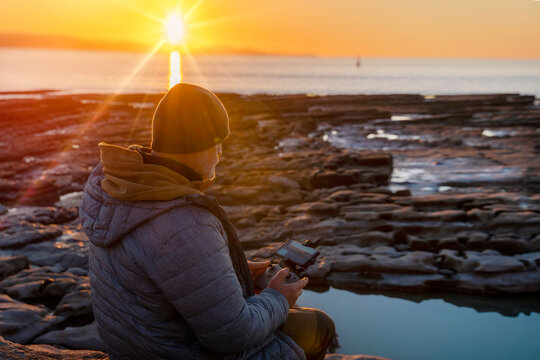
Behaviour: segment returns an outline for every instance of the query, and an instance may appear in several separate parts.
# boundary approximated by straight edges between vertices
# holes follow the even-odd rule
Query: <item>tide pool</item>
[[[318,308],[326,312],[334,319],[341,346],[336,352],[346,354],[365,354],[381,356],[397,360],[484,360],[527,360],[540,359],[540,314],[534,312],[527,316],[524,312],[514,317],[504,316],[497,312],[479,312],[472,308],[456,306],[440,299],[430,299],[417,303],[413,301],[381,295],[366,295],[333,288],[323,293],[305,290],[298,302],[298,306]]]

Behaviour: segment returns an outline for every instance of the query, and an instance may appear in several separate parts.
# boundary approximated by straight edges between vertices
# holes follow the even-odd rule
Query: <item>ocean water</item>
[[[417,93],[427,95],[489,93],[515,93],[530,94],[540,97],[540,60],[475,60],[362,58],[360,67],[355,66],[356,58],[295,57],[275,56],[238,56],[228,55],[200,56],[182,56],[183,81],[198,84],[217,92],[286,94],[295,93],[326,94],[366,94]],[[421,303],[379,295],[361,295],[336,289],[323,293],[305,291],[299,301],[299,305],[323,309],[333,317],[343,346],[337,351],[348,354],[369,354],[389,357],[395,360],[497,359],[540,359],[540,344],[537,340],[537,334],[540,329],[540,314],[536,313],[508,317],[495,312],[480,313],[471,308],[456,306],[437,299],[426,300]],[[167,89],[169,82],[169,54],[157,54],[145,62],[145,54],[118,52],[23,49],[0,48],[0,92],[52,89],[75,93],[98,92],[108,93],[119,92],[161,92]]]
[[[540,97],[540,60],[401,59],[397,58],[362,58],[360,67],[356,67],[356,58],[218,55],[181,55],[183,81],[198,84],[217,92],[232,92],[244,94],[264,93],[275,94],[305,93],[316,94],[367,94],[416,93],[425,94],[516,93],[531,94]],[[0,48],[0,92],[45,89],[53,89],[74,92],[162,92],[169,86],[169,54],[157,54],[145,61],[147,54],[121,52]]]

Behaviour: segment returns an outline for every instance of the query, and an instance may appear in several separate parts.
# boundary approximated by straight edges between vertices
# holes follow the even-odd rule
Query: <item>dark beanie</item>
[[[208,90],[198,86],[184,83],[180,83],[171,88],[160,101],[154,114],[152,126],[152,139],[151,148],[159,152],[183,154],[199,152],[208,149],[225,140],[229,133],[229,122],[227,113],[225,108],[215,94]]]

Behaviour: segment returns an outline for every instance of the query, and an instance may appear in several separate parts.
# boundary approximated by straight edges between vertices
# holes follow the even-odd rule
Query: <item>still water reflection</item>
[[[179,52],[175,51],[174,51],[170,53],[169,64],[169,89],[171,88],[182,81],[181,62],[181,58]]]
[[[412,301],[380,295],[361,295],[346,291],[332,288],[322,293],[306,290],[297,303],[302,306],[322,309],[334,319],[342,347],[337,351],[346,354],[366,354],[382,356],[397,360],[453,360],[457,359],[524,360],[540,359],[540,314],[518,312],[512,318],[497,312],[479,312],[473,308],[456,306],[439,299],[430,299],[417,303]]]

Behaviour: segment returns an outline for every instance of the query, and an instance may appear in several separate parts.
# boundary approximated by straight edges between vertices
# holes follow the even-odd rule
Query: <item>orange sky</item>
[[[185,11],[200,2],[189,21],[192,26],[188,32],[187,47],[193,51],[202,48],[218,51],[260,52],[264,53],[369,56],[540,58],[540,1],[528,0],[250,0],[183,0],[180,7]],[[164,18],[168,9],[173,9],[178,1],[156,0],[0,0],[0,46],[24,46],[110,48],[139,50],[152,47],[163,35],[162,25],[151,17]]]

